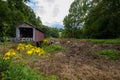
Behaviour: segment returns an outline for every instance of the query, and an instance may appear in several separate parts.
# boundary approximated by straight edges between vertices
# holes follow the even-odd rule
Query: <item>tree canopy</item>
[[[15,37],[15,26],[20,23],[25,22],[29,23],[44,31],[46,37],[59,37],[59,29],[55,28],[53,28],[46,26],[43,25],[41,20],[40,17],[37,17],[34,12],[30,7],[26,5],[26,2],[28,2],[31,0],[0,0],[0,30],[1,34],[0,32],[0,37],[6,36],[11,37]]]
[[[64,26],[63,37],[82,38],[116,38],[120,37],[120,22],[119,24],[120,18],[120,0],[114,0],[116,1],[110,0],[74,0],[74,1],[71,5],[70,10],[69,8],[69,13],[64,19]]]
[[[27,22],[32,24],[35,25],[35,26],[40,28],[42,24],[42,23],[39,17],[36,17],[35,13],[34,12],[30,7],[25,4],[25,2],[30,1],[28,0],[5,0],[7,1],[0,0],[0,11],[1,9],[0,14],[0,31],[3,33],[0,33],[0,36],[3,36],[4,28],[5,26],[8,30],[7,32],[8,36],[15,36],[15,26],[19,23],[23,22]]]

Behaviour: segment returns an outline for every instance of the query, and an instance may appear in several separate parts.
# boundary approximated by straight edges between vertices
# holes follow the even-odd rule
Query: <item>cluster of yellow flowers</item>
[[[36,54],[36,52],[39,56],[45,53],[46,52],[42,49],[38,47],[33,46],[30,44],[27,45],[23,44],[20,43],[17,48],[17,50],[23,50],[27,52],[25,53],[29,55]]]
[[[6,52],[3,58],[5,60],[7,60],[16,55],[16,51],[14,49],[10,49],[7,53]]]
[[[11,59],[9,58],[16,55],[17,51],[23,51],[24,53],[28,55],[37,54],[39,56],[45,53],[45,51],[41,48],[33,46],[30,44],[26,45],[21,43],[19,44],[18,45],[16,52],[14,49],[10,49],[4,56],[3,58],[4,60]]]
[[[25,46],[24,48],[25,44],[20,44],[22,43],[18,44],[17,50],[25,50]]]
[[[48,44],[48,40],[46,38],[45,40],[44,38],[43,43]]]

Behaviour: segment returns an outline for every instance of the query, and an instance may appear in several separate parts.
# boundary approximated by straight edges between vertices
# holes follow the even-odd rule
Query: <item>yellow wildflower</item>
[[[45,52],[42,48],[39,53],[38,51],[38,54],[39,56],[46,53]]]
[[[25,49],[25,45],[20,43],[21,44],[18,44],[17,50],[24,50]]]
[[[43,50],[41,50],[41,54],[45,54],[45,51]]]
[[[16,55],[16,53],[14,49],[11,49],[7,52],[6,52],[3,58],[4,60],[11,59],[9,58]]]
[[[31,44],[29,44],[25,46],[27,50],[28,49],[29,49],[33,47]]]
[[[32,55],[35,51],[35,47],[32,48],[26,51],[28,52],[26,52],[28,55]]]
[[[28,50],[26,53],[29,55],[32,55],[33,53],[33,51],[32,50]]]
[[[49,42],[47,41],[49,40],[45,39],[44,38],[43,43],[47,44]]]
[[[10,57],[4,56],[3,59],[6,60],[10,59]]]
[[[10,49],[5,55],[6,56],[14,56],[16,53],[14,49]]]
[[[35,52],[35,48],[33,48],[31,49],[33,53]]]
[[[42,50],[40,48],[36,48],[35,52],[38,53]]]
[[[12,53],[8,52],[4,55],[6,56],[10,56],[11,54]]]
[[[16,53],[14,49],[10,49],[9,51],[12,56],[16,55]]]

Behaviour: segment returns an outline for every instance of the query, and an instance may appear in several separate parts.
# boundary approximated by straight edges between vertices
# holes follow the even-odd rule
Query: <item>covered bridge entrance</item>
[[[22,23],[16,26],[16,39],[20,41],[31,41],[36,42],[43,41],[44,37],[44,32],[30,24],[23,22],[25,23]]]

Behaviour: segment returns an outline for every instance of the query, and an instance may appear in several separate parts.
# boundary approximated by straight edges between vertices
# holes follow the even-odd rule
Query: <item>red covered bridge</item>
[[[43,41],[44,37],[44,32],[43,31],[28,23],[24,22],[25,23],[22,23],[16,26],[16,39],[22,41],[31,41],[36,42]]]

